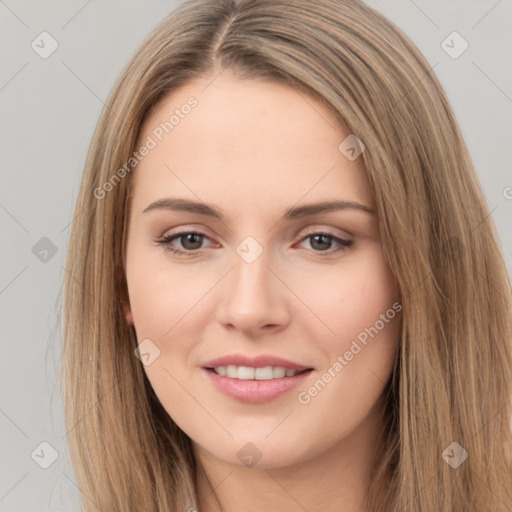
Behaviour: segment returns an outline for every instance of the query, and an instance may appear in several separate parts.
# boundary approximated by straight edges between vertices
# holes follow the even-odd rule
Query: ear
[[[128,324],[129,325],[134,326],[134,322],[133,317],[131,310],[130,304],[127,302],[123,302],[123,309],[126,320]]]

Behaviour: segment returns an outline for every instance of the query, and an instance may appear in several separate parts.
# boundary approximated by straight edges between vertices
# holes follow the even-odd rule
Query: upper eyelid
[[[333,227],[323,227],[324,225],[319,224],[315,225],[313,223],[312,227],[302,228],[298,230],[294,230],[293,238],[298,237],[301,232],[303,232],[302,237],[317,233],[324,232],[330,236],[342,238],[346,239],[351,237],[355,237],[355,234],[345,229]],[[213,237],[206,233],[204,227],[197,228],[192,227],[188,228],[177,228],[179,231],[168,234],[169,229],[163,232],[160,238],[167,238],[192,233],[196,233],[212,239],[215,235]]]

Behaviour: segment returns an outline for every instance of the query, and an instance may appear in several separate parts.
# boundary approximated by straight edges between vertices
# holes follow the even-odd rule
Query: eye
[[[345,250],[353,244],[353,240],[346,240],[327,232],[315,232],[309,234],[302,238],[301,242],[308,240],[310,240],[310,245],[314,250],[314,252],[327,252],[330,254],[336,252]],[[333,241],[340,246],[339,247],[331,251]]]
[[[182,232],[171,235],[164,236],[157,240],[156,241],[158,244],[164,246],[166,250],[179,255],[187,257],[196,255],[200,252],[199,250],[205,238],[209,238],[204,233],[196,232],[187,232]],[[172,242],[177,239],[180,240],[182,249],[173,247]]]
[[[186,231],[170,235],[164,236],[156,240],[157,244],[164,246],[165,249],[179,256],[190,257],[198,255],[201,252],[203,241],[210,238],[206,234],[194,231]],[[353,244],[353,240],[346,240],[327,232],[314,232],[307,235],[300,240],[300,243],[309,240],[314,252],[331,254],[337,252],[345,250]],[[177,248],[172,244],[175,240],[179,240],[182,248]],[[333,242],[339,246],[339,247],[331,251]]]

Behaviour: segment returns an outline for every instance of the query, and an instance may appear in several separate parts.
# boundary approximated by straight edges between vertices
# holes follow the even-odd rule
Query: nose
[[[284,276],[279,276],[279,272],[270,266],[267,251],[263,252],[256,260],[249,263],[235,253],[233,260],[233,267],[226,277],[222,286],[219,290],[219,300],[216,315],[218,322],[228,329],[237,330],[254,337],[272,331],[277,331],[286,327],[290,321],[289,298],[293,295],[284,283]]]

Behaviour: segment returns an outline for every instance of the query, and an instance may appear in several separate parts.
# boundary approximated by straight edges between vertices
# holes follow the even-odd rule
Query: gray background
[[[2,356],[0,360],[0,512],[72,510],[78,492],[66,450],[66,433],[62,418],[62,408],[56,383],[61,340],[56,329],[56,312],[73,209],[86,152],[104,101],[118,73],[152,28],[178,4],[174,1],[67,0],[55,1],[0,0],[0,44],[3,51],[0,69],[1,143],[0,227],[2,232],[0,287],[0,306],[2,325]],[[512,59],[506,58],[512,46],[512,0],[372,0],[367,2],[388,16],[409,35],[430,62],[448,94],[472,156],[499,233],[508,268],[512,269],[512,180],[510,165],[512,158]],[[455,30],[469,43],[469,48],[456,60],[448,55],[440,44]],[[58,42],[58,48],[47,60],[40,57],[30,45],[45,30]],[[59,454],[48,470],[39,466],[51,462],[52,452],[40,442],[48,442]],[[56,254],[40,252],[50,244],[43,237],[49,238]]]

